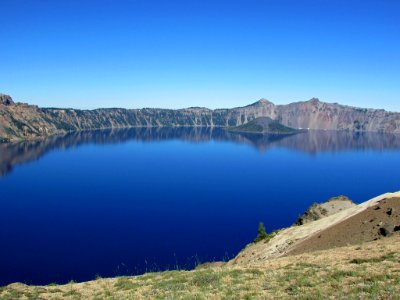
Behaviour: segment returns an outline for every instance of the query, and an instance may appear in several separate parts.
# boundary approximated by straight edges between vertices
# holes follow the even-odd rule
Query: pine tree
[[[262,222],[260,222],[258,228],[258,234],[254,242],[258,242],[267,238],[268,235],[267,235],[265,226],[264,225]]]

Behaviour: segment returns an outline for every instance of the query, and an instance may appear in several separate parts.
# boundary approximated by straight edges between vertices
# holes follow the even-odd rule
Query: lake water
[[[288,226],[313,202],[322,202],[333,196],[345,194],[358,203],[385,192],[400,190],[400,135],[360,134],[344,132],[310,132],[284,137],[229,133],[222,129],[190,128],[112,130],[74,133],[61,137],[52,137],[42,141],[0,145],[0,285],[18,281],[33,284],[63,283],[72,280],[81,281],[94,279],[98,275],[102,277],[137,274],[147,271],[192,267],[197,263],[231,258],[256,236],[259,221],[263,221],[268,231]]]

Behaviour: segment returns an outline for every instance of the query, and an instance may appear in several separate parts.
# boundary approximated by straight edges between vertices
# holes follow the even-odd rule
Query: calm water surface
[[[333,196],[345,194],[358,203],[385,192],[400,190],[400,137],[394,135],[341,133],[333,132],[309,132],[287,137],[248,135],[228,133],[221,129],[177,128],[159,129],[134,129],[84,132],[55,137],[42,141],[0,145],[0,285],[18,281],[33,284],[63,283],[72,280],[80,281],[94,279],[96,275],[107,276],[137,274],[147,271],[180,268],[191,268],[196,263],[230,258],[255,238],[258,222],[263,221],[269,231],[290,225],[311,203],[324,201]]]

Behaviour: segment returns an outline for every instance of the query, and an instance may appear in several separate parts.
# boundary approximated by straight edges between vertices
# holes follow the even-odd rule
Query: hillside
[[[400,236],[396,236],[354,246],[350,246],[280,258],[263,262],[255,266],[248,267],[240,266],[201,268],[191,271],[172,271],[157,273],[150,273],[140,276],[97,279],[92,281],[81,283],[71,283],[64,285],[32,286],[16,283],[0,289],[0,299],[278,299],[330,299],[334,298],[353,299],[396,299],[400,292]]]
[[[383,236],[382,233],[386,228],[391,233],[396,231],[396,235],[400,233],[400,192],[395,193],[388,193],[372,199],[361,204],[353,206],[321,219],[298,226],[293,226],[282,230],[267,243],[251,243],[233,259],[227,264],[253,265],[274,258],[297,253],[303,253],[308,251],[325,249],[333,247],[372,241]],[[387,212],[390,208],[394,213],[389,216]]]
[[[272,119],[268,117],[259,117],[246,123],[235,127],[229,128],[229,131],[242,132],[252,133],[267,134],[278,134],[282,135],[287,134],[293,134],[301,131],[283,125],[277,121]]]
[[[309,299],[347,298],[368,299],[395,299],[400,292],[400,209],[400,193],[389,193],[337,212],[316,221],[300,226],[294,226],[281,231],[269,241],[262,241],[248,245],[234,260],[227,263],[214,263],[201,265],[194,271],[170,271],[133,276],[110,278],[99,278],[90,282],[76,283],[72,282],[64,285],[32,286],[16,283],[0,288],[0,299],[58,299],[62,298],[81,299],[259,299],[290,299],[294,298]],[[325,245],[327,249],[323,250],[316,246]],[[318,243],[319,238],[324,243]]]
[[[141,127],[175,127],[179,126],[226,127],[240,126],[260,117],[267,117],[277,121],[285,126],[293,128],[303,128],[327,130],[337,130],[400,133],[400,113],[387,112],[383,110],[356,108],[337,104],[325,103],[313,98],[309,101],[292,103],[287,105],[276,105],[266,100],[261,100],[247,106],[229,109],[217,109],[213,110],[199,107],[174,110],[153,108],[133,109],[112,108],[89,110],[83,110],[64,108],[40,108],[36,106],[20,103],[16,103],[8,96],[0,94],[0,141],[7,141],[36,138],[73,131],[112,128]]]

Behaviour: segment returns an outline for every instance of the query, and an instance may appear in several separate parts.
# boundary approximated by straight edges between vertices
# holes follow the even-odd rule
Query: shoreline
[[[298,263],[300,258],[302,262],[312,261],[311,265],[317,261],[321,262],[332,257],[332,263],[336,262],[336,255],[346,255],[346,261],[359,261],[356,259],[362,259],[376,263],[383,261],[397,262],[400,268],[400,235],[396,234],[376,240],[362,242],[319,250],[307,251],[296,254],[290,254],[294,246],[303,244],[312,237],[347,221],[356,216],[360,216],[365,212],[370,211],[386,213],[385,203],[390,206],[395,205],[400,205],[400,192],[386,193],[359,204],[318,220],[299,226],[292,226],[281,230],[268,242],[251,243],[238,253],[236,257],[227,262],[204,263],[191,270],[170,270],[146,273],[139,275],[102,278],[77,283],[73,282],[58,285],[26,285],[22,283],[14,283],[0,287],[0,299],[8,290],[19,291],[24,290],[23,295],[31,290],[39,290],[46,295],[43,299],[53,299],[52,295],[69,295],[68,290],[76,290],[76,294],[86,298],[87,292],[91,290],[103,289],[104,284],[116,289],[112,294],[125,295],[127,290],[137,291],[139,299],[146,290],[141,290],[141,286],[151,286],[155,290],[163,293],[176,292],[174,289],[165,291],[157,286],[178,277],[185,283],[195,282],[200,279],[206,282],[207,289],[211,286],[213,277],[230,277],[238,273],[247,278],[253,274],[265,277],[272,267],[276,272],[287,272],[286,267]],[[393,253],[398,253],[399,259],[392,260]],[[393,287],[400,290],[400,282]],[[382,265],[382,272],[387,272],[387,268]],[[356,276],[362,277],[369,275],[360,273]],[[347,263],[343,262],[343,266],[347,269]],[[299,269],[299,275],[303,276]]]

